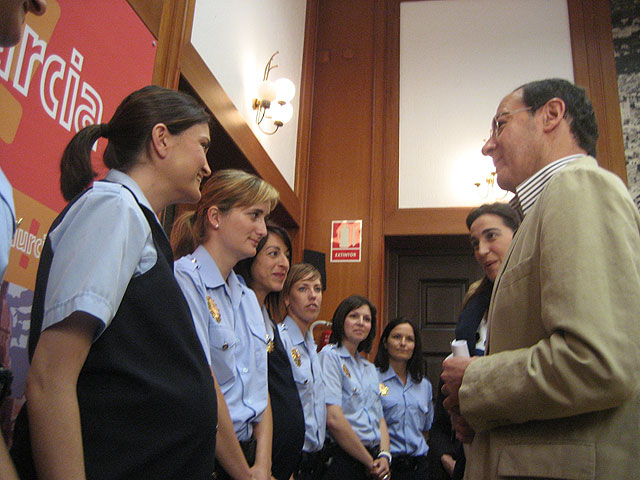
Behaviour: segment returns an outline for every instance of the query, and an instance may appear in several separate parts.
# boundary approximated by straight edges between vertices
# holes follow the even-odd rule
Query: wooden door
[[[389,320],[398,316],[403,316],[415,322],[420,330],[427,377],[431,381],[435,394],[441,369],[442,360],[450,353],[450,343],[453,338],[456,324],[464,296],[470,284],[482,277],[482,272],[473,255],[467,236],[431,236],[427,237],[409,237],[388,239],[387,248],[389,265],[388,292],[388,307],[387,316]]]

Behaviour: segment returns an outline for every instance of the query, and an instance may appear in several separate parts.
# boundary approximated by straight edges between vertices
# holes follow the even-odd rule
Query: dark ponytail
[[[115,168],[125,172],[137,163],[141,154],[150,140],[153,127],[159,123],[164,123],[173,136],[181,133],[194,125],[209,122],[210,117],[203,107],[197,103],[195,99],[185,93],[155,86],[147,86],[128,95],[118,107],[108,124],[86,126],[75,135],[65,149],[61,161],[61,177],[60,181],[62,193],[66,200],[70,200],[87,188],[96,175],[91,165],[91,150],[96,141],[102,136],[109,140],[103,156],[104,164],[109,168]]]
[[[101,137],[99,125],[89,125],[78,132],[72,139],[66,147],[63,153],[61,161],[61,179],[60,183],[63,196],[67,201],[71,200],[87,186],[97,175],[91,164],[91,151],[94,144]]]

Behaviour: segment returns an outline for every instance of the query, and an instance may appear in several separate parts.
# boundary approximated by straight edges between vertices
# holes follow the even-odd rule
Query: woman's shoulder
[[[340,360],[340,356],[338,350],[338,346],[335,344],[326,344],[317,355],[324,368],[327,368],[326,365],[335,363],[337,364]]]
[[[191,253],[180,258],[174,262],[174,272],[180,272],[188,274],[194,274],[198,268],[198,264],[196,260]]]

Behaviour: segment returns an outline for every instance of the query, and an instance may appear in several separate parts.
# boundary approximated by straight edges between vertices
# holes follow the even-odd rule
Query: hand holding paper
[[[457,357],[464,357],[469,358],[469,351],[468,346],[466,340],[453,340],[451,343],[452,356]]]

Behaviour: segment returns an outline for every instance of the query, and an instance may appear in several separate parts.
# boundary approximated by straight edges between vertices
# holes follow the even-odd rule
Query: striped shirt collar
[[[577,158],[584,156],[584,154],[574,154],[555,161],[549,164],[537,172],[522,183],[516,188],[516,194],[509,203],[518,213],[523,218],[535,203],[545,186],[555,173]]]

